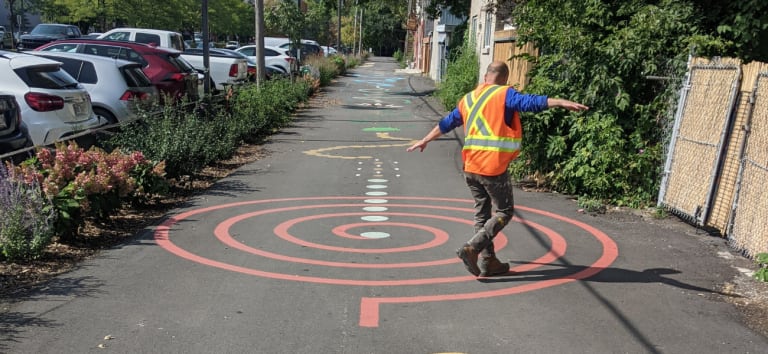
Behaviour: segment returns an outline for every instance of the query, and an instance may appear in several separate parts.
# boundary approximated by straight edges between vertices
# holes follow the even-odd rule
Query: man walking
[[[507,165],[519,155],[522,138],[522,128],[518,112],[539,112],[549,108],[560,107],[572,111],[585,111],[589,107],[572,101],[531,94],[522,94],[506,84],[509,74],[507,64],[501,61],[495,61],[488,66],[483,82],[459,101],[457,107],[445,117],[423,138],[407,149],[408,153],[415,150],[423,151],[428,143],[460,126],[465,126],[465,137],[462,155],[465,180],[475,201],[474,234],[456,253],[471,274],[485,277],[509,273],[510,264],[500,262],[496,256],[492,240],[512,218],[514,206],[512,184]],[[496,213],[492,216],[492,206],[496,206]]]

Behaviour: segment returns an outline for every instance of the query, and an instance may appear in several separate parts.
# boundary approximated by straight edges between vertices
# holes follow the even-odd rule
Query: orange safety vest
[[[459,101],[458,108],[463,118],[465,130],[465,137],[462,155],[464,163],[464,171],[486,176],[496,176],[505,172],[510,162],[518,156],[522,139],[522,128],[518,112],[514,112],[511,127],[506,124],[504,118],[506,93],[508,86],[480,84],[475,90],[467,94]]]

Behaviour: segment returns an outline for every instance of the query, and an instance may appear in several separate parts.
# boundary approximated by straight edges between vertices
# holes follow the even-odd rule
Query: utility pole
[[[255,24],[255,35],[254,39],[257,68],[256,84],[260,87],[265,78],[265,61],[263,53],[264,43],[264,5],[263,0],[254,0]]]
[[[353,33],[352,42],[353,40],[352,52],[354,53],[356,52],[356,48],[357,42],[356,38],[358,15],[358,10],[359,9],[355,8],[355,14],[353,26]]]
[[[337,46],[338,46],[337,50],[341,51],[342,42],[341,41],[342,36],[341,35],[342,24],[341,20],[341,16],[342,6],[343,0],[338,0],[338,25],[337,42]]]
[[[204,77],[204,91],[205,95],[209,94],[211,89],[210,84],[210,72],[209,68],[210,64],[209,62],[210,58],[209,42],[208,17],[208,0],[202,0],[202,25],[203,47],[203,55]]]
[[[360,23],[359,21],[360,29],[359,40],[358,51],[358,55],[361,55],[363,51],[362,47],[363,27],[363,8],[361,8],[360,11]]]

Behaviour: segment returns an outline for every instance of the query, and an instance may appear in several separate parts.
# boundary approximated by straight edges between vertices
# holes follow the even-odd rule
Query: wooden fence
[[[493,60],[506,61],[510,69],[510,73],[507,84],[515,87],[518,91],[522,91],[528,83],[528,74],[534,64],[521,58],[509,59],[514,56],[522,54],[529,54],[533,56],[538,56],[538,50],[531,43],[527,44],[522,47],[517,47],[517,34],[515,30],[495,31],[494,38]]]

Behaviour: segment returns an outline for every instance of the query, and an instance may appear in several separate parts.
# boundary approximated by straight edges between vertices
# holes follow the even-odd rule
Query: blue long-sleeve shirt
[[[510,86],[506,92],[504,116],[505,122],[508,126],[511,126],[512,118],[515,111],[522,112],[539,112],[547,109],[547,96],[520,93]],[[440,131],[443,135],[464,124],[463,118],[458,108],[454,108],[450,113],[439,122]]]

